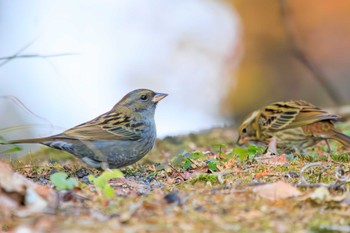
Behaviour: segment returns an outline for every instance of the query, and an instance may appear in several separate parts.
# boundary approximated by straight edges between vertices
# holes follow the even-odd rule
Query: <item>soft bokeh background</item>
[[[184,0],[176,1],[142,0],[111,1],[107,0],[43,1],[0,0],[0,57],[12,56],[29,44],[19,55],[58,55],[64,53],[74,53],[74,55],[43,58],[14,59],[0,67],[0,96],[13,95],[27,107],[29,112],[11,98],[0,98],[1,128],[32,124],[14,131],[2,131],[7,138],[34,136],[43,136],[58,132],[90,119],[110,109],[124,94],[133,89],[143,87],[170,94],[158,107],[156,118],[160,136],[181,134],[226,124],[239,123],[243,116],[254,109],[275,100],[304,99],[323,107],[349,104],[350,94],[350,2],[346,0],[323,1],[313,0],[305,1],[299,0],[285,1],[298,44],[327,79],[340,97],[340,101],[334,102],[314,76],[293,54],[281,15],[281,1],[277,0]]]
[[[344,0],[325,1],[311,0],[306,1],[300,0],[267,0],[261,1],[251,0],[226,1],[231,4],[239,14],[242,25],[243,36],[242,45],[245,52],[237,70],[231,77],[235,79],[226,98],[222,103],[222,111],[230,118],[240,119],[253,109],[277,100],[304,99],[322,107],[335,107],[341,105],[349,105],[350,99],[350,1]],[[281,15],[281,5],[284,2],[289,13],[288,17],[292,24],[297,42],[304,52],[316,66],[319,72],[323,73],[330,86],[337,94],[340,100],[335,103],[315,77],[294,55],[287,37],[284,24]]]
[[[6,138],[50,135],[91,119],[107,111],[129,91],[139,88],[147,88],[161,92],[169,93],[169,97],[160,103],[156,115],[159,136],[184,133],[223,124],[224,120],[219,113],[221,99],[224,97],[230,71],[237,62],[234,58],[240,36],[240,26],[237,14],[230,6],[223,2],[211,0],[172,1],[154,0],[138,1],[134,0],[120,1],[99,0],[57,1],[41,1],[1,0],[0,5],[0,56],[4,57],[16,54],[21,48],[28,46],[19,55],[58,55],[64,53],[74,53],[74,55],[45,58],[37,58],[15,59],[0,67],[0,96],[12,95],[19,99],[29,110],[47,120],[35,117],[20,106],[12,103],[11,98],[1,99],[0,111],[2,116],[0,121],[2,128],[25,124],[37,124],[11,133]]]

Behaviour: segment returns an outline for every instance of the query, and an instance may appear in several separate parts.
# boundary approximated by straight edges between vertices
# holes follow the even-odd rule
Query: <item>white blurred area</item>
[[[156,91],[168,93],[168,97],[160,102],[156,114],[158,136],[162,136],[186,133],[225,124],[219,113],[219,102],[225,91],[234,67],[240,57],[236,52],[240,38],[240,26],[238,17],[234,11],[223,2],[215,0],[120,0],[116,1],[106,0],[35,0],[31,1],[13,0],[0,0],[0,57],[11,56],[27,45],[31,43],[20,55],[30,54],[45,55],[71,53],[76,55],[47,58],[35,58],[15,59],[0,67],[0,96],[15,96],[31,111],[44,119],[35,116],[9,98],[0,98],[0,129],[31,124],[14,131],[4,131],[0,134],[8,139],[47,136],[89,120],[107,111],[129,91],[139,88],[148,88]]]

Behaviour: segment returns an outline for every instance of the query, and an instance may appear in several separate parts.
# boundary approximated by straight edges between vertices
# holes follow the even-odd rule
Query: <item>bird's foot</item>
[[[101,162],[100,167],[101,165],[101,169],[104,171],[108,171],[110,172],[113,170],[109,168],[109,164],[106,162]]]
[[[267,148],[266,149],[265,154],[273,155],[277,156],[279,155],[277,151],[277,141],[276,137],[272,137],[269,143]]]

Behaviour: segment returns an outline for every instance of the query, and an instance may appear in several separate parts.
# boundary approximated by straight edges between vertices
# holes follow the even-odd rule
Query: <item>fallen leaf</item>
[[[42,186],[34,183],[22,176],[14,172],[9,164],[0,161],[0,198],[1,202],[0,217],[4,217],[5,219],[13,214],[17,215],[22,217],[27,216],[33,213],[42,212],[49,204],[49,200],[52,201],[55,196],[53,191],[50,192],[47,188],[41,188]]]
[[[326,201],[331,199],[331,195],[329,191],[326,187],[320,187],[313,191],[309,196],[312,200],[319,201]]]
[[[255,173],[254,178],[255,179],[259,179],[265,176],[272,176],[270,175],[274,173],[269,172],[269,169],[266,168],[264,171],[257,173]]]
[[[289,198],[299,196],[302,194],[299,190],[290,184],[286,183],[282,181],[278,181],[278,182],[263,185],[259,186],[253,188],[253,192],[255,193],[261,197],[271,200],[275,200]]]
[[[344,193],[343,195],[333,196],[326,187],[321,186],[316,189],[311,193],[308,196],[310,199],[318,203],[333,201],[336,202],[341,202],[348,198],[348,193]]]
[[[287,154],[282,154],[278,156],[268,156],[260,157],[256,158],[257,161],[264,164],[279,165],[284,165],[289,163],[289,161],[286,155]]]

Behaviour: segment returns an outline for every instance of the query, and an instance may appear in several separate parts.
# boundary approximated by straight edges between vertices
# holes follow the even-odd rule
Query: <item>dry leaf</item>
[[[283,165],[288,164],[289,161],[285,154],[282,154],[278,156],[265,156],[256,158],[257,161],[264,164],[277,165]]]
[[[0,199],[1,201],[0,218],[2,217],[7,218],[13,214],[20,216],[27,216],[30,214],[40,212],[44,210],[48,205],[48,200],[52,201],[55,196],[53,191],[46,188],[41,188],[41,186],[34,183],[22,176],[14,172],[9,164],[0,161]]]
[[[275,200],[289,198],[298,196],[302,194],[299,190],[290,184],[286,183],[282,181],[279,181],[274,183],[258,186],[253,188],[253,192],[262,197],[271,200]]]
[[[343,195],[337,196],[333,196],[326,187],[321,186],[314,190],[313,192],[308,195],[308,198],[318,203],[333,201],[336,202],[340,202],[348,198],[348,193],[344,193]]]
[[[331,199],[331,195],[329,191],[326,187],[320,187],[313,191],[309,196],[312,200],[319,201],[326,201]]]

